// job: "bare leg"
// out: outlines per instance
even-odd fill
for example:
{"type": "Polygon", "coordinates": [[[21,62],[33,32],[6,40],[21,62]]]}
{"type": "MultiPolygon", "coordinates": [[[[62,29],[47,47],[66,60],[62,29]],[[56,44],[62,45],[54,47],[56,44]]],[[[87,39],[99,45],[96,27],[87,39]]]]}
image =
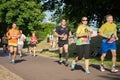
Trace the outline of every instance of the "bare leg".
{"type": "Polygon", "coordinates": [[[111,50],[112,56],[112,65],[115,66],[116,64],[116,50],[111,50]]]}
{"type": "Polygon", "coordinates": [[[106,53],[103,53],[101,56],[101,64],[103,65],[104,64],[104,60],[106,56],[106,53]]]}
{"type": "Polygon", "coordinates": [[[89,59],[85,59],[85,69],[88,70],[89,70],[89,59]]]}

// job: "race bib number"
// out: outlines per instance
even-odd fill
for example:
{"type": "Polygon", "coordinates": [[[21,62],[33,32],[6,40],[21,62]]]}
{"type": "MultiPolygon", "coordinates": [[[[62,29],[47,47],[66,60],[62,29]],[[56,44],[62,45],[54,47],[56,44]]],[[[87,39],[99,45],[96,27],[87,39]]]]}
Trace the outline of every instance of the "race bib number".
{"type": "Polygon", "coordinates": [[[82,42],[88,42],[88,38],[84,38],[83,37],[82,42]]]}
{"type": "Polygon", "coordinates": [[[108,43],[111,43],[115,41],[115,39],[114,38],[110,38],[108,41],[108,43]]]}

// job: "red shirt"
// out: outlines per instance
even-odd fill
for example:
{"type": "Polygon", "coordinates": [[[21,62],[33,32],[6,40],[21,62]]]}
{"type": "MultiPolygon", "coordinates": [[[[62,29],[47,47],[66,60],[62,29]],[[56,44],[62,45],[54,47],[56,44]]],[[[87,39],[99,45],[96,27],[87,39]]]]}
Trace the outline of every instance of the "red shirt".
{"type": "Polygon", "coordinates": [[[37,44],[37,37],[36,36],[32,36],[31,38],[30,36],[30,43],[33,44],[37,44]]]}

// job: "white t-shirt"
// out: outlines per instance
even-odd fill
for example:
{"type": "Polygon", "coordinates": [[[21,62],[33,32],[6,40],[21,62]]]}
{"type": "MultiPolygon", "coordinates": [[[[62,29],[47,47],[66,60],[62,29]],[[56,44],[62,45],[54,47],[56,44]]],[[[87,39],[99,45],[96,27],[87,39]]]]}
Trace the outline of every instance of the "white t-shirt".
{"type": "Polygon", "coordinates": [[[18,44],[24,44],[24,42],[26,38],[26,37],[23,33],[20,37],[19,39],[18,37],[18,44]]]}

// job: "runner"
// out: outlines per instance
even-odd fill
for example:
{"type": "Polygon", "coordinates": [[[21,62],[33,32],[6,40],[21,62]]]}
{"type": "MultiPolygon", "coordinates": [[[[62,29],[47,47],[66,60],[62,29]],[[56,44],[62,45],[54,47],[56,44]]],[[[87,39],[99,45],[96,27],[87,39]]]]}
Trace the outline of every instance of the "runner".
{"type": "Polygon", "coordinates": [[[30,40],[31,51],[29,52],[33,52],[33,56],[36,56],[36,44],[38,43],[37,38],[35,35],[35,33],[32,33],[32,37],[31,35],[30,40]]]}
{"type": "Polygon", "coordinates": [[[82,17],[80,25],[79,25],[77,30],[76,33],[77,40],[76,41],[76,48],[78,55],[75,60],[72,61],[71,67],[72,69],[71,68],[72,72],[75,68],[76,63],[84,57],[85,59],[85,73],[89,74],[90,73],[89,68],[89,56],[90,42],[91,33],[90,32],[90,27],[87,25],[88,21],[87,17],[82,17]]]}
{"type": "Polygon", "coordinates": [[[20,37],[18,39],[18,52],[20,55],[21,58],[22,56],[22,52],[23,54],[22,50],[24,45],[24,42],[26,38],[24,34],[23,35],[22,30],[20,30],[20,37]]]}
{"type": "Polygon", "coordinates": [[[55,36],[59,37],[58,38],[58,42],[59,52],[60,50],[59,55],[59,63],[61,64],[62,63],[62,59],[61,59],[63,52],[63,48],[64,48],[66,56],[66,59],[65,66],[68,66],[68,55],[69,57],[68,48],[68,36],[72,37],[72,34],[69,28],[66,24],[66,20],[64,19],[62,19],[61,23],[61,27],[60,25],[57,29],[56,27],[55,36]]]}
{"type": "Polygon", "coordinates": [[[15,64],[16,55],[17,51],[18,43],[18,38],[20,34],[18,29],[17,31],[17,29],[16,26],[17,28],[16,23],[13,23],[12,25],[12,29],[9,30],[6,34],[8,38],[9,52],[9,57],[8,57],[11,62],[12,59],[12,64],[15,64]]]}
{"type": "Polygon", "coordinates": [[[3,50],[4,53],[7,53],[5,52],[9,49],[7,49],[8,43],[8,39],[5,33],[4,36],[2,38],[3,50]]]}
{"type": "Polygon", "coordinates": [[[28,34],[26,38],[27,46],[27,51],[29,54],[30,50],[30,35],[28,34]]]}
{"type": "Polygon", "coordinates": [[[112,15],[108,15],[107,14],[106,19],[107,22],[102,25],[99,30],[99,35],[103,37],[102,44],[102,49],[101,62],[100,69],[101,71],[105,71],[104,65],[104,61],[107,51],[110,50],[112,54],[112,65],[111,72],[118,72],[118,69],[115,68],[116,62],[116,40],[118,40],[117,33],[116,25],[117,24],[113,23],[113,16],[112,15]]]}

